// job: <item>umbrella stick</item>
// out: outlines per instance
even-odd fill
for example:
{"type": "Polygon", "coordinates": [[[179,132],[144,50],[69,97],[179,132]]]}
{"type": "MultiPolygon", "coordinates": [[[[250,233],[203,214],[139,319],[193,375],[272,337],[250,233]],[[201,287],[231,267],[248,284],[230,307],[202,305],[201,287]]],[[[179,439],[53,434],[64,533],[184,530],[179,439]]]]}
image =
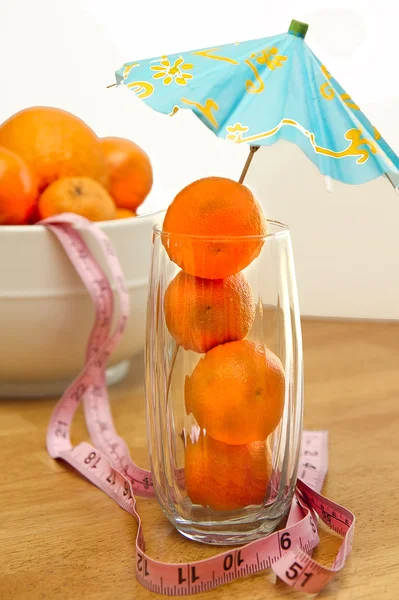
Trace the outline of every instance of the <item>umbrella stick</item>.
{"type": "Polygon", "coordinates": [[[114,84],[107,85],[106,88],[108,89],[117,85],[116,83],[112,83],[114,84]]]}
{"type": "Polygon", "coordinates": [[[255,153],[260,147],[261,146],[250,146],[250,150],[245,164],[243,170],[239,179],[239,183],[243,183],[255,153]]]}

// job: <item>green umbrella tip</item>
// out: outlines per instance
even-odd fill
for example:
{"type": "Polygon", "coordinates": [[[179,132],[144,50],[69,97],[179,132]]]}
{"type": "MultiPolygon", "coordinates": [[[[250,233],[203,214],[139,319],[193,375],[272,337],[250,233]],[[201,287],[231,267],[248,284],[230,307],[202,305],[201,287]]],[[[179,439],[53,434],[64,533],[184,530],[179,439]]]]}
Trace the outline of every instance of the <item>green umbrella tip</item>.
{"type": "Polygon", "coordinates": [[[294,19],[291,22],[288,32],[293,35],[297,36],[298,37],[305,38],[309,25],[306,23],[298,21],[294,19]]]}

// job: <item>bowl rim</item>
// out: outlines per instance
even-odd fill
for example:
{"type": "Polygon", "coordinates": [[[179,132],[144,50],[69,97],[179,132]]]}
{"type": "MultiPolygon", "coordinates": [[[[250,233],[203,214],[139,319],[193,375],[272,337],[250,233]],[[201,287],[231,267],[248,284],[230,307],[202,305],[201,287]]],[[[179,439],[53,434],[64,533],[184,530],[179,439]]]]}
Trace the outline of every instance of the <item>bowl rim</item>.
{"type": "MultiPolygon", "coordinates": [[[[130,224],[136,226],[136,223],[147,219],[152,220],[163,215],[167,209],[165,208],[150,213],[140,214],[134,217],[130,217],[122,219],[118,219],[93,222],[102,229],[107,230],[111,230],[119,227],[124,224],[130,224]]],[[[31,234],[36,233],[43,232],[48,229],[45,225],[35,224],[24,224],[20,225],[0,225],[0,236],[5,232],[14,233],[30,232],[31,234]]],[[[80,229],[78,226],[76,229],[80,229]]]]}

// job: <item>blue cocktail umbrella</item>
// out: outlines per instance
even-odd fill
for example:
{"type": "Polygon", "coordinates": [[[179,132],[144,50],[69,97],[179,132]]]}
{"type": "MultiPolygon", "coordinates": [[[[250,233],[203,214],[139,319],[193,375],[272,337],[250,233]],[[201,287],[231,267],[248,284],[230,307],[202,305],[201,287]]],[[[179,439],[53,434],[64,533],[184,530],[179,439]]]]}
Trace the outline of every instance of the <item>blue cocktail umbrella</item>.
{"type": "Polygon", "coordinates": [[[241,178],[243,180],[254,151],[261,146],[270,145],[281,139],[295,143],[318,168],[323,175],[350,184],[362,184],[385,174],[394,186],[399,184],[399,159],[349,94],[344,90],[307,45],[304,39],[308,25],[292,20],[288,33],[266,38],[129,62],[116,72],[117,83],[125,85],[152,108],[164,114],[173,115],[180,109],[189,109],[210,129],[219,137],[241,144],[249,144],[252,150],[241,178]]]}

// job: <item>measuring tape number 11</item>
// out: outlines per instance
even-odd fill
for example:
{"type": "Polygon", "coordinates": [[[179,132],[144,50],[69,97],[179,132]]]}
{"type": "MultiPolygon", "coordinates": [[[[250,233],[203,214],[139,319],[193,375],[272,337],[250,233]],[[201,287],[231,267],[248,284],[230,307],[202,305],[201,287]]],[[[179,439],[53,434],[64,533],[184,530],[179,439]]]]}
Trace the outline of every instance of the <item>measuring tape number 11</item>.
{"type": "Polygon", "coordinates": [[[63,214],[42,221],[58,239],[91,296],[95,309],[95,320],[88,342],[83,370],[66,390],[54,409],[47,431],[47,448],[51,457],[63,459],[113,499],[136,519],[138,525],[136,541],[136,576],[140,583],[151,591],[171,595],[192,594],[212,589],[238,578],[272,567],[278,577],[290,586],[308,593],[317,593],[341,570],[352,547],[355,519],[353,514],[343,507],[320,495],[327,468],[327,432],[305,431],[303,434],[299,474],[294,497],[285,528],[231,551],[223,552],[211,558],[196,562],[175,564],[156,561],[146,554],[140,516],[137,511],[135,495],[155,497],[151,473],[138,467],[131,459],[126,443],[116,432],[110,409],[105,376],[107,360],[124,332],[129,312],[128,294],[122,270],[111,242],[101,229],[82,217],[72,214],[63,214]],[[323,566],[312,559],[311,554],[319,539],[316,525],[318,518],[344,538],[331,568],[323,566]],[[98,244],[114,283],[119,304],[119,313],[115,328],[111,331],[114,309],[114,298],[110,282],[90,251],[80,232],[87,229],[98,244]],[[75,411],[83,400],[85,418],[92,444],[84,442],[72,447],[70,439],[70,431],[75,411]]]}

